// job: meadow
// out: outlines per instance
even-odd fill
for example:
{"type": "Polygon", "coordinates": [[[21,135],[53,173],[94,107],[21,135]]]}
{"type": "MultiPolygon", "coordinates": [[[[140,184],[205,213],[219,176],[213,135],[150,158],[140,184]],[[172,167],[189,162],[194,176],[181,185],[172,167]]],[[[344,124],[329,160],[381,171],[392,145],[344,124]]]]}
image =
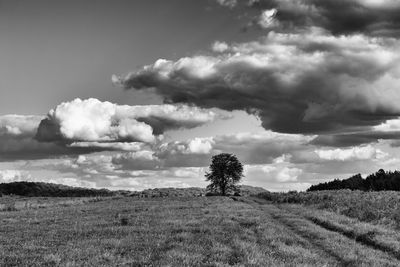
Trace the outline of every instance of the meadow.
{"type": "MultiPolygon", "coordinates": [[[[0,198],[0,203],[10,205],[14,201],[37,201],[49,204],[39,208],[28,205],[21,205],[13,209],[0,211],[0,266],[400,266],[400,236],[394,224],[377,221],[369,222],[347,216],[329,206],[323,208],[322,203],[314,202],[327,197],[325,192],[312,192],[322,196],[316,197],[307,193],[274,194],[275,200],[270,199],[266,196],[218,197],[191,196],[181,197],[127,197],[129,196],[75,199],[53,198],[30,198],[6,197],[0,198]],[[307,201],[286,201],[282,199],[296,194],[307,194],[300,199],[311,198],[307,201]]],[[[368,199],[367,195],[360,198],[360,192],[345,192],[362,201],[368,199]]],[[[393,200],[394,192],[382,192],[379,197],[393,200]]],[[[332,197],[327,202],[342,201],[342,199],[332,197]]],[[[371,198],[378,197],[373,192],[371,198]]]]}
{"type": "Polygon", "coordinates": [[[368,192],[357,190],[350,190],[330,190],[322,191],[300,192],[277,193],[265,192],[258,194],[259,197],[272,202],[276,204],[281,203],[288,203],[305,205],[311,208],[330,211],[376,225],[384,225],[399,230],[400,228],[400,192],[396,191],[384,191],[368,192]]]}

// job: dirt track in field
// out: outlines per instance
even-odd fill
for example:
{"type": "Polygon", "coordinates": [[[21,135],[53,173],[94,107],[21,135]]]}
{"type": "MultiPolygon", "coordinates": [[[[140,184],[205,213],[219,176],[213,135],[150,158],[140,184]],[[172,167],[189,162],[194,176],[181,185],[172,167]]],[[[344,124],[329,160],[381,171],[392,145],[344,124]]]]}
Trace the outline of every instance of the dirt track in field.
{"type": "Polygon", "coordinates": [[[348,231],[327,225],[321,221],[309,218],[299,211],[294,211],[289,206],[281,205],[276,205],[253,199],[254,203],[248,202],[255,208],[261,209],[272,220],[284,227],[285,231],[289,232],[295,236],[303,245],[311,250],[317,250],[319,254],[324,256],[330,264],[342,266],[357,266],[361,265],[374,266],[379,265],[384,266],[388,266],[388,261],[394,266],[400,266],[400,253],[392,248],[376,244],[373,240],[368,237],[357,236],[348,231]]]}

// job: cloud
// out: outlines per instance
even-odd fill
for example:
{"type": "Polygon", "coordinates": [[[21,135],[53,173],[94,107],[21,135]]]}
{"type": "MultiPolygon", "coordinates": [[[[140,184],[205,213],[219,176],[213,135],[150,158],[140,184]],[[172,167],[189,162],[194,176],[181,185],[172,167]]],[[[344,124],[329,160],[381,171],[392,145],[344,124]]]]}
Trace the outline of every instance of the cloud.
{"type": "Polygon", "coordinates": [[[196,127],[212,121],[217,117],[217,114],[211,111],[189,106],[159,105],[136,106],[118,105],[108,102],[102,102],[96,99],[91,98],[86,100],[76,99],[70,102],[65,102],[59,105],[54,109],[50,110],[46,119],[42,120],[39,126],[36,137],[39,141],[63,141],[71,143],[74,142],[96,142],[97,147],[99,142],[139,142],[150,143],[155,142],[157,138],[155,135],[159,135],[163,133],[167,130],[196,127]]]}
{"type": "Polygon", "coordinates": [[[189,142],[187,150],[191,153],[200,154],[207,154],[211,152],[212,146],[213,141],[208,139],[200,138],[195,138],[189,142]]]}
{"type": "Polygon", "coordinates": [[[388,154],[370,145],[366,145],[368,146],[355,147],[347,149],[342,149],[320,150],[315,150],[315,152],[321,159],[326,160],[346,161],[357,160],[381,159],[382,159],[388,156],[388,154]]]}
{"type": "Polygon", "coordinates": [[[173,167],[201,167],[208,166],[212,155],[216,153],[213,151],[214,141],[212,137],[206,138],[196,138],[184,141],[174,141],[162,144],[156,149],[155,153],[158,158],[163,162],[162,164],[164,168],[173,167]]]}
{"type": "MultiPolygon", "coordinates": [[[[240,133],[228,135],[221,135],[212,137],[196,138],[183,141],[173,141],[160,144],[152,149],[153,153],[151,160],[151,165],[146,165],[164,169],[174,167],[204,167],[209,166],[212,156],[224,152],[233,153],[245,164],[261,164],[272,163],[276,160],[292,160],[292,155],[309,150],[311,154],[313,148],[307,144],[315,137],[311,136],[307,136],[275,133],[267,131],[262,133],[240,133]]],[[[140,169],[138,166],[137,152],[132,154],[126,154],[122,157],[114,160],[114,163],[120,164],[120,169],[132,169],[136,168],[140,169]]]]}
{"type": "Polygon", "coordinates": [[[395,118],[397,119],[388,120],[381,124],[374,127],[375,132],[376,131],[389,132],[394,132],[398,133],[400,130],[400,118],[395,118]]]}
{"type": "Polygon", "coordinates": [[[399,41],[368,37],[362,35],[342,36],[334,36],[319,29],[313,29],[305,33],[270,33],[260,41],[235,44],[231,45],[224,53],[213,56],[200,55],[191,57],[186,57],[173,61],[161,59],[152,64],[118,79],[118,83],[126,89],[144,90],[150,88],[155,88],[156,92],[168,102],[193,104],[206,108],[216,107],[227,110],[244,110],[259,116],[265,129],[286,133],[320,134],[333,133],[339,131],[354,131],[378,125],[389,119],[400,116],[400,108],[398,104],[400,96],[396,87],[400,80],[399,49],[399,41]]]}
{"type": "Polygon", "coordinates": [[[268,9],[263,11],[257,21],[258,25],[263,28],[269,28],[273,27],[277,25],[277,21],[275,19],[276,13],[277,15],[277,11],[274,7],[274,9],[268,9]]]}
{"type": "Polygon", "coordinates": [[[310,142],[310,144],[319,146],[323,146],[344,147],[355,146],[365,144],[377,143],[381,140],[400,140],[400,130],[395,130],[394,127],[391,131],[386,127],[391,127],[393,126],[385,123],[372,128],[368,131],[362,131],[350,133],[338,134],[326,135],[322,135],[318,136],[310,142]]]}
{"type": "Polygon", "coordinates": [[[25,137],[34,135],[36,131],[37,127],[39,123],[42,118],[41,116],[27,115],[28,116],[22,115],[4,115],[0,117],[0,135],[5,136],[4,135],[25,137]]]}
{"type": "Polygon", "coordinates": [[[214,142],[213,138],[209,137],[211,138],[196,138],[185,141],[176,141],[160,145],[158,149],[160,154],[164,153],[162,152],[167,152],[171,154],[208,154],[211,152],[214,142]]]}
{"type": "Polygon", "coordinates": [[[26,171],[14,170],[0,170],[0,183],[6,183],[24,181],[31,181],[32,179],[31,175],[27,172],[26,171]]]}
{"type": "Polygon", "coordinates": [[[261,171],[268,176],[273,177],[273,179],[277,182],[293,182],[297,181],[298,176],[302,173],[302,170],[297,168],[283,167],[279,167],[267,165],[261,167],[257,165],[252,166],[248,165],[247,167],[251,169],[251,168],[255,168],[260,167],[260,171],[261,171]]]}
{"type": "Polygon", "coordinates": [[[26,181],[29,182],[39,182],[50,183],[61,184],[69,186],[80,187],[95,188],[97,187],[95,182],[91,182],[83,180],[84,179],[63,177],[53,178],[33,177],[29,171],[11,170],[0,170],[0,183],[6,183],[26,181]]]}
{"type": "Polygon", "coordinates": [[[214,149],[216,153],[226,152],[228,151],[237,155],[241,161],[242,161],[246,164],[261,164],[272,163],[276,158],[281,156],[284,154],[296,154],[297,152],[309,149],[307,144],[316,136],[307,136],[295,134],[281,134],[270,131],[266,131],[261,133],[241,133],[217,136],[214,139],[215,144],[214,149]]]}
{"type": "Polygon", "coordinates": [[[95,183],[95,187],[104,187],[114,189],[120,189],[125,185],[125,189],[131,189],[136,190],[167,185],[205,186],[204,175],[210,163],[213,155],[223,152],[234,153],[245,166],[245,177],[242,183],[261,186],[273,191],[304,190],[314,183],[336,178],[346,178],[356,173],[372,173],[383,166],[387,169],[395,169],[398,164],[399,153],[396,148],[391,147],[389,142],[383,141],[373,145],[352,147],[344,149],[333,149],[310,144],[310,140],[314,140],[315,136],[308,136],[288,134],[282,134],[266,131],[259,133],[241,133],[203,138],[195,138],[184,141],[175,141],[160,143],[151,147],[143,146],[134,152],[106,151],[71,157],[29,161],[25,163],[18,162],[13,165],[4,165],[9,169],[13,168],[32,173],[37,172],[33,177],[43,177],[43,172],[53,171],[52,175],[46,175],[42,180],[52,177],[71,178],[90,183],[95,183]]]}
{"type": "Polygon", "coordinates": [[[302,170],[297,168],[292,168],[284,167],[282,170],[281,169],[277,175],[277,180],[280,182],[286,182],[297,181],[298,176],[302,173],[302,170]]]}
{"type": "Polygon", "coordinates": [[[284,155],[276,158],[269,164],[246,164],[244,167],[245,180],[245,184],[261,186],[269,190],[276,191],[299,190],[303,190],[307,189],[311,184],[302,180],[303,170],[290,162],[290,155],[284,155]]]}
{"type": "Polygon", "coordinates": [[[89,148],[103,150],[109,150],[128,151],[138,151],[143,150],[146,145],[144,143],[138,142],[74,142],[69,145],[70,148],[89,148]]]}
{"type": "Polygon", "coordinates": [[[303,171],[292,164],[290,160],[292,156],[288,154],[284,154],[274,159],[271,164],[247,164],[244,169],[245,174],[253,174],[261,173],[270,180],[272,179],[276,182],[296,182],[298,177],[303,171]]]}
{"type": "Polygon", "coordinates": [[[213,43],[211,48],[212,48],[213,51],[216,52],[222,53],[228,50],[229,49],[229,45],[228,44],[224,42],[217,41],[213,43]]]}
{"type": "Polygon", "coordinates": [[[34,139],[39,123],[43,118],[42,116],[22,115],[4,115],[0,117],[0,161],[22,159],[31,159],[56,156],[57,155],[62,155],[93,152],[93,149],[84,148],[74,149],[66,148],[65,146],[54,143],[41,143],[34,139]]]}
{"type": "Polygon", "coordinates": [[[272,163],[275,159],[283,154],[287,154],[285,158],[292,158],[288,153],[295,154],[299,151],[310,149],[308,143],[315,137],[307,136],[275,133],[270,131],[266,131],[261,133],[240,133],[225,135],[220,135],[212,137],[195,138],[184,141],[173,141],[160,144],[154,151],[156,157],[162,162],[160,166],[165,168],[172,167],[204,167],[209,165],[211,160],[212,156],[221,153],[226,152],[235,154],[243,164],[259,164],[272,163]]]}
{"type": "Polygon", "coordinates": [[[189,167],[187,168],[171,168],[167,170],[156,171],[148,170],[137,172],[138,171],[132,172],[132,176],[127,178],[122,178],[111,180],[109,181],[110,187],[115,189],[130,190],[142,190],[150,188],[160,188],[173,187],[178,188],[191,187],[204,187],[207,185],[204,178],[204,168],[197,168],[189,167]]]}
{"type": "Polygon", "coordinates": [[[159,168],[152,164],[159,161],[152,152],[144,151],[128,153],[114,152],[104,152],[85,155],[80,155],[74,158],[52,159],[30,161],[23,164],[19,164],[19,168],[25,173],[32,173],[31,177],[33,181],[40,181],[60,183],[71,185],[75,182],[79,186],[102,188],[130,190],[141,190],[149,188],[162,187],[176,187],[205,186],[204,172],[204,168],[200,167],[177,167],[159,168]]]}
{"type": "Polygon", "coordinates": [[[273,23],[258,24],[265,28],[271,30],[287,32],[288,31],[294,32],[303,30],[310,27],[318,27],[323,28],[336,35],[346,34],[356,34],[361,32],[373,36],[393,36],[398,37],[400,34],[399,25],[400,27],[400,5],[398,0],[346,0],[342,1],[332,0],[294,0],[290,1],[286,0],[249,0],[246,5],[240,6],[248,9],[248,5],[262,13],[258,15],[257,21],[268,21],[268,16],[265,16],[269,10],[276,10],[273,23]]]}
{"type": "Polygon", "coordinates": [[[112,158],[112,163],[116,165],[120,168],[124,170],[151,170],[158,169],[161,164],[160,159],[155,155],[153,151],[149,151],[143,150],[144,151],[133,152],[122,154],[117,155],[112,158]]]}
{"type": "Polygon", "coordinates": [[[216,0],[218,4],[222,5],[220,6],[225,6],[231,8],[235,7],[237,4],[237,0],[216,0]]]}
{"type": "Polygon", "coordinates": [[[203,125],[218,119],[227,119],[229,115],[219,111],[214,111],[183,105],[148,105],[138,106],[118,105],[91,98],[86,100],[77,99],[60,104],[54,109],[50,110],[46,117],[29,115],[6,115],[0,116],[0,161],[24,159],[35,159],[66,155],[76,155],[108,150],[127,151],[136,151],[143,150],[145,146],[151,146],[163,139],[163,133],[168,130],[189,129],[203,125]]]}
{"type": "Polygon", "coordinates": [[[313,147],[309,147],[308,143],[313,137],[266,132],[257,134],[246,133],[189,139],[184,141],[172,141],[158,144],[152,147],[144,146],[133,152],[125,153],[119,152],[113,153],[111,160],[113,166],[113,170],[165,170],[170,168],[193,167],[205,167],[209,165],[213,155],[225,152],[236,154],[241,161],[246,164],[257,164],[274,163],[292,160],[293,156],[299,151],[312,150],[313,147]]]}

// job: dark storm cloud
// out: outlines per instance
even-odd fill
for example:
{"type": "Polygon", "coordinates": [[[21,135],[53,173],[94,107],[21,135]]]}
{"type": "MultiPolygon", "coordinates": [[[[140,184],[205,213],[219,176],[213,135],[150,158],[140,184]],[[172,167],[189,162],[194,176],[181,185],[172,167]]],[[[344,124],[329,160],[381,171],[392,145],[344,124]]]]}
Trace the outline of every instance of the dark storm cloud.
{"type": "Polygon", "coordinates": [[[259,1],[250,0],[247,5],[262,11],[261,15],[251,23],[268,29],[275,30],[291,31],[300,30],[309,27],[320,27],[329,31],[334,34],[345,34],[362,33],[375,36],[400,36],[400,3],[396,0],[322,0],[257,0],[259,1]]]}
{"type": "Polygon", "coordinates": [[[399,140],[400,138],[400,131],[385,132],[381,131],[372,131],[368,132],[359,132],[346,134],[326,135],[321,135],[312,140],[310,144],[322,146],[345,147],[373,143],[379,140],[399,140]]]}
{"type": "Polygon", "coordinates": [[[247,164],[268,164],[274,162],[275,159],[286,154],[293,154],[299,151],[303,151],[309,148],[308,143],[316,137],[312,136],[294,135],[284,134],[280,134],[267,131],[267,132],[259,134],[254,134],[244,133],[218,136],[214,138],[215,145],[214,146],[214,150],[218,152],[229,151],[235,154],[247,164]]]}
{"type": "Polygon", "coordinates": [[[213,56],[197,56],[182,58],[176,61],[160,60],[122,78],[112,80],[127,89],[145,90],[151,87],[169,103],[188,103],[208,108],[215,107],[227,110],[242,110],[256,114],[261,118],[263,127],[277,132],[314,134],[348,131],[379,124],[400,115],[400,109],[397,103],[400,97],[395,84],[399,82],[398,43],[393,40],[366,37],[361,35],[335,37],[321,30],[314,29],[306,33],[296,34],[283,34],[271,33],[261,41],[238,44],[225,47],[223,51],[213,56]]]}

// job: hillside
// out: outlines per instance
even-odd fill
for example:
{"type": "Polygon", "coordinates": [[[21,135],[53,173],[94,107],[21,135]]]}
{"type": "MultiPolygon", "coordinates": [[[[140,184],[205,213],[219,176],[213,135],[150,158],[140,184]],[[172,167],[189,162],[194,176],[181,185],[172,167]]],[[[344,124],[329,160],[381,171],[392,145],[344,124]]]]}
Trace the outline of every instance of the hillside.
{"type": "MultiPolygon", "coordinates": [[[[149,198],[158,197],[190,197],[205,196],[207,192],[205,188],[196,187],[192,187],[188,188],[162,188],[148,189],[141,191],[135,191],[127,195],[133,197],[146,198],[151,197],[149,198]]],[[[257,194],[269,192],[263,188],[259,187],[255,187],[246,185],[239,185],[240,194],[243,196],[257,195],[257,194]]]]}
{"type": "MultiPolygon", "coordinates": [[[[14,195],[30,197],[83,197],[106,196],[111,196],[120,195],[143,198],[164,197],[191,197],[204,196],[206,193],[206,189],[197,187],[185,188],[162,188],[148,189],[141,191],[112,191],[105,189],[98,189],[74,187],[59,184],[36,182],[14,182],[10,183],[0,183],[0,195],[14,195]]],[[[242,197],[243,196],[256,195],[260,193],[269,192],[261,187],[255,187],[244,185],[239,186],[242,197]]]]}
{"type": "Polygon", "coordinates": [[[92,189],[86,188],[74,187],[58,184],[38,182],[14,182],[10,183],[0,183],[0,195],[13,195],[33,197],[83,197],[106,196],[112,196],[116,194],[116,192],[104,189],[92,189]]]}

